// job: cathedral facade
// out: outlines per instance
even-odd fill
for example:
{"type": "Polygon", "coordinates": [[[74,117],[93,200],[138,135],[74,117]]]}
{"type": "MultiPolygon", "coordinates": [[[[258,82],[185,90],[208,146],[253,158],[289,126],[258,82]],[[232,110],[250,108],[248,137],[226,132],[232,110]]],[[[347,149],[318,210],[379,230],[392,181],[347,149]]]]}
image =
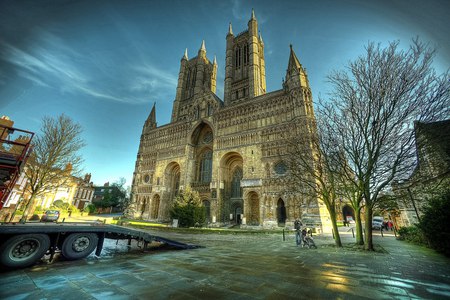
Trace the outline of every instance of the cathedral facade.
{"type": "Polygon", "coordinates": [[[226,36],[226,56],[224,94],[223,100],[216,95],[216,83],[217,63],[215,57],[212,63],[207,57],[204,41],[196,57],[189,59],[186,51],[181,60],[178,82],[170,124],[157,127],[155,105],[143,127],[133,179],[132,192],[132,214],[145,220],[170,221],[170,209],[177,194],[188,186],[199,193],[207,212],[207,218],[211,227],[232,224],[269,228],[291,225],[295,219],[300,218],[310,226],[323,227],[326,222],[328,214],[317,195],[299,195],[292,186],[289,174],[288,164],[282,159],[286,157],[286,139],[296,135],[308,136],[316,132],[311,92],[306,71],[300,63],[291,46],[286,75],[280,90],[267,93],[264,52],[264,43],[258,31],[257,20],[253,11],[246,31],[237,35],[233,33],[231,23],[226,36]]]}

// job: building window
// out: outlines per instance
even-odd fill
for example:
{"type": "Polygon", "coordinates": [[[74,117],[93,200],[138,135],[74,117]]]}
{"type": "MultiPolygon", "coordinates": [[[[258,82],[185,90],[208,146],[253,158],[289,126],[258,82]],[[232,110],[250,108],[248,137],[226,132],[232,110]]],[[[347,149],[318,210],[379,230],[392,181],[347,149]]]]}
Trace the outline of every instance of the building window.
{"type": "Polygon", "coordinates": [[[241,65],[241,48],[239,47],[237,47],[235,51],[235,65],[236,69],[240,67],[241,65]]]}
{"type": "Polygon", "coordinates": [[[235,93],[235,99],[238,99],[239,97],[239,93],[237,90],[235,93]]]}
{"type": "Polygon", "coordinates": [[[242,191],[240,185],[243,175],[242,174],[242,169],[240,168],[236,168],[233,174],[231,185],[231,197],[234,198],[241,198],[242,196],[242,191]]]}
{"type": "Polygon", "coordinates": [[[212,115],[213,111],[213,107],[211,103],[208,103],[207,110],[207,115],[210,116],[212,115]]]}
{"type": "Polygon", "coordinates": [[[200,108],[197,106],[194,111],[194,115],[195,119],[198,119],[200,115],[200,108]]]}
{"type": "Polygon", "coordinates": [[[246,43],[244,46],[244,52],[243,50],[244,54],[243,58],[244,60],[244,65],[248,65],[249,63],[249,51],[248,46],[246,43]]]}
{"type": "Polygon", "coordinates": [[[204,153],[200,162],[200,182],[207,183],[211,182],[212,172],[212,152],[213,151],[209,150],[205,152],[204,153]]]}
{"type": "Polygon", "coordinates": [[[280,175],[284,175],[287,171],[287,167],[285,163],[283,162],[279,162],[275,165],[274,169],[276,174],[280,175]]]}

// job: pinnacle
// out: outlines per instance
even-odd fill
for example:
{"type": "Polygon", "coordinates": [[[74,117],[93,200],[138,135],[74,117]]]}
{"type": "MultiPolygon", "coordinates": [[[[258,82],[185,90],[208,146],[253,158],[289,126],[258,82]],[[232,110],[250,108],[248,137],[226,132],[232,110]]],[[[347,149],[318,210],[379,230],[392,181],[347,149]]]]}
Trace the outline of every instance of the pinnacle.
{"type": "Polygon", "coordinates": [[[233,35],[232,26],[231,21],[229,24],[229,29],[228,33],[229,35],[233,35]]]}
{"type": "Polygon", "coordinates": [[[200,50],[201,51],[207,52],[206,51],[205,42],[206,41],[202,40],[202,44],[200,50]]]}

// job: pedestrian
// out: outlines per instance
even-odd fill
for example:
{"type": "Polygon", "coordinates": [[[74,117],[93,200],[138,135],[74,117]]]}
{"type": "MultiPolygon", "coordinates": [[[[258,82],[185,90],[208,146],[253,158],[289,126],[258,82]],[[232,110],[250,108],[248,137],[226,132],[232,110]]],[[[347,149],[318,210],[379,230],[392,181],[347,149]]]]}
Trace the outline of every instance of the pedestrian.
{"type": "Polygon", "coordinates": [[[393,229],[393,223],[390,219],[388,222],[388,227],[389,231],[392,231],[393,229]]]}
{"type": "Polygon", "coordinates": [[[301,232],[301,226],[303,225],[301,221],[298,219],[297,218],[294,222],[294,227],[296,231],[295,233],[296,237],[296,245],[298,246],[300,245],[302,241],[301,232]]]}
{"type": "Polygon", "coordinates": [[[307,245],[306,237],[307,235],[307,231],[305,227],[301,232],[301,240],[303,243],[302,247],[308,246],[307,245]]]}

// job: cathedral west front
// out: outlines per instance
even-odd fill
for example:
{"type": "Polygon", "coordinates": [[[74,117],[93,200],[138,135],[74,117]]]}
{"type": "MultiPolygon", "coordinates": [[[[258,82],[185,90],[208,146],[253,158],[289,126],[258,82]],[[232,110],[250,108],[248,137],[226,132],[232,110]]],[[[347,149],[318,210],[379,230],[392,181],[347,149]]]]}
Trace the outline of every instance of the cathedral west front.
{"type": "Polygon", "coordinates": [[[187,50],[181,60],[177,88],[170,123],[159,127],[156,123],[156,109],[154,105],[143,127],[134,173],[131,198],[134,217],[163,222],[170,221],[170,210],[177,194],[188,186],[198,192],[207,212],[207,219],[210,226],[222,226],[236,224],[250,227],[272,228],[280,226],[290,226],[297,217],[310,225],[324,229],[329,221],[325,207],[315,194],[298,194],[293,186],[286,161],[286,139],[298,135],[306,139],[316,131],[311,91],[307,74],[291,46],[285,79],[280,90],[270,92],[266,91],[266,81],[263,39],[259,33],[257,20],[253,11],[246,30],[235,36],[230,23],[226,37],[225,82],[223,100],[216,93],[217,63],[215,57],[212,62],[207,58],[205,45],[203,41],[196,57],[188,58],[187,50]]]}

